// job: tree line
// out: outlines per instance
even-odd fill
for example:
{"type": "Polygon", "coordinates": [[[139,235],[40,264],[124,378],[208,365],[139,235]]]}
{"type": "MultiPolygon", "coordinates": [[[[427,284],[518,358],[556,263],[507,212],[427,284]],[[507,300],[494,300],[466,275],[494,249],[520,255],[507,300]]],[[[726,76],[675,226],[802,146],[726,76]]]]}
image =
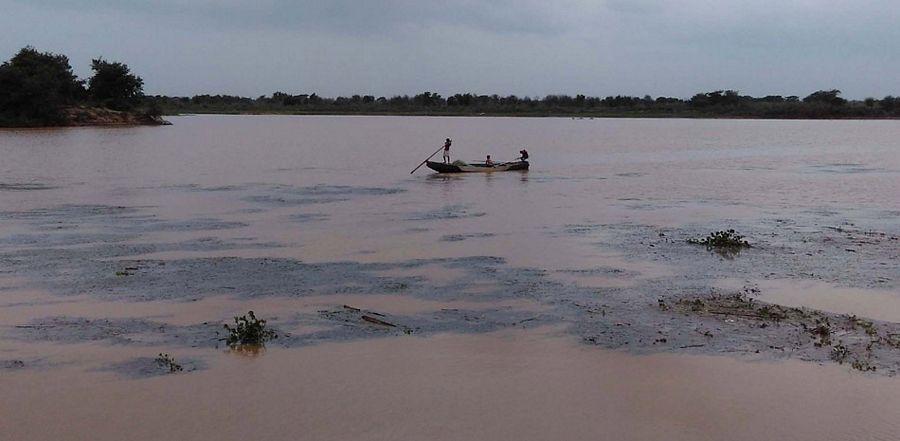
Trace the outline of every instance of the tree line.
{"type": "Polygon", "coordinates": [[[153,96],[146,98],[167,113],[256,113],[459,115],[582,116],[634,116],[796,118],[887,118],[900,117],[900,97],[888,96],[881,99],[869,98],[859,101],[843,99],[839,90],[820,90],[805,97],[773,95],[758,97],[743,95],[734,90],[720,90],[706,93],[699,93],[688,99],[674,97],[622,96],[593,97],[582,95],[549,95],[541,97],[488,95],[469,93],[460,93],[445,97],[438,93],[426,92],[415,95],[399,95],[390,97],[370,95],[341,96],[333,98],[323,97],[315,93],[305,94],[292,94],[280,92],[254,98],[228,95],[197,95],[190,97],[153,96]]]}
{"type": "Polygon", "coordinates": [[[156,117],[161,114],[198,113],[375,114],[434,115],[595,116],[806,118],[900,118],[900,97],[888,96],[881,99],[849,100],[842,98],[840,90],[820,90],[805,97],[772,95],[761,97],[742,95],[736,90],[721,90],[697,94],[688,99],[674,97],[624,96],[548,95],[541,97],[460,93],[445,97],[436,92],[390,96],[362,95],[323,97],[316,93],[294,94],[280,92],[254,98],[228,95],[196,95],[191,97],[147,96],[143,94],[143,80],[132,72],[126,64],[106,60],[101,57],[91,60],[92,77],[80,80],[74,73],[67,56],[37,50],[29,45],[0,66],[0,126],[41,126],[66,125],[73,108],[101,108],[156,117]]]}
{"type": "MultiPolygon", "coordinates": [[[[80,106],[95,107],[120,111],[133,111],[140,107],[153,104],[144,100],[142,79],[131,72],[128,66],[122,63],[109,61],[99,57],[91,61],[92,77],[80,80],[74,73],[67,56],[39,51],[29,46],[22,49],[9,60],[0,65],[0,126],[16,126],[20,127],[65,125],[67,121],[67,109],[80,106]]],[[[148,108],[151,113],[159,109],[148,108]]]]}

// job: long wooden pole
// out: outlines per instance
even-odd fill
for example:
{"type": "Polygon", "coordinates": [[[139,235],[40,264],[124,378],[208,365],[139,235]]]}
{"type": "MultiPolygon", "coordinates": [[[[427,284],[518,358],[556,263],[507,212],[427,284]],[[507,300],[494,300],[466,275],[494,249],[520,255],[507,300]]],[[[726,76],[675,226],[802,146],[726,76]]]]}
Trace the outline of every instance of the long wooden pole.
{"type": "Polygon", "coordinates": [[[441,151],[444,147],[441,147],[431,155],[414,169],[409,173],[412,174],[417,170],[435,155],[441,151]]]}

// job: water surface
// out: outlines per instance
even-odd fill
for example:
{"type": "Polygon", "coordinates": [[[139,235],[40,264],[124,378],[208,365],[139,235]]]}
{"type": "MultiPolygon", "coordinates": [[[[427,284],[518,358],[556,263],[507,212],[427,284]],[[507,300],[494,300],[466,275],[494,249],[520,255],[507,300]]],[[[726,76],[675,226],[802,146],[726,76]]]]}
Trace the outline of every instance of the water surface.
{"type": "Polygon", "coordinates": [[[897,430],[896,378],[899,357],[887,347],[877,353],[878,372],[864,374],[830,362],[828,348],[816,348],[800,334],[796,349],[784,349],[798,338],[788,326],[766,328],[662,310],[657,304],[694,296],[746,292],[761,300],[874,318],[887,337],[898,327],[900,257],[900,121],[810,121],[272,116],[182,116],[166,127],[0,131],[0,379],[6,392],[0,404],[18,439],[53,439],[75,430],[84,439],[159,438],[161,427],[187,440],[198,433],[275,438],[586,439],[609,436],[619,439],[889,439],[897,430]],[[453,138],[453,159],[513,159],[522,147],[532,154],[530,171],[456,176],[410,171],[448,137],[453,138]],[[250,358],[227,351],[217,340],[221,323],[252,308],[283,334],[267,351],[250,358]],[[727,227],[740,230],[755,246],[737,255],[721,255],[684,242],[727,227]],[[198,370],[143,379],[140,361],[168,352],[198,370]],[[399,326],[386,330],[357,320],[372,311],[399,326]],[[247,399],[255,411],[241,416],[220,402],[247,399]]]}

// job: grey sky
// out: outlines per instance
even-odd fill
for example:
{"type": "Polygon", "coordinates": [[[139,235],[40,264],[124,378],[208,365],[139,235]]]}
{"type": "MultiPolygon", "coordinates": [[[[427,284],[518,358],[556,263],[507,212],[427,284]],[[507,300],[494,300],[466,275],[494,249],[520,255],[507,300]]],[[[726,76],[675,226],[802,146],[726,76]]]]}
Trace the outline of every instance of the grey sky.
{"type": "Polygon", "coordinates": [[[255,96],[280,90],[293,93],[314,92],[328,96],[368,93],[386,96],[430,90],[446,94],[459,91],[540,96],[551,93],[602,95],[612,94],[689,96],[696,92],[732,87],[746,94],[806,94],[822,88],[839,88],[852,98],[900,93],[900,0],[671,0],[527,0],[361,1],[339,0],[0,0],[0,58],[7,59],[23,45],[68,54],[79,75],[87,76],[90,58],[100,56],[125,62],[145,78],[145,92],[178,95],[225,93],[255,96]]]}

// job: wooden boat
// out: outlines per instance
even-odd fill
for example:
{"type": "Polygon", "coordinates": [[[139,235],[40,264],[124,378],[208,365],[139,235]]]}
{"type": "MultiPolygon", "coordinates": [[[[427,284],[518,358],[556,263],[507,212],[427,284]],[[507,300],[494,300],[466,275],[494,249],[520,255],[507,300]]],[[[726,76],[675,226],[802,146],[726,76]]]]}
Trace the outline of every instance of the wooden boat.
{"type": "Polygon", "coordinates": [[[516,171],[519,170],[528,170],[529,166],[528,162],[524,160],[510,162],[496,163],[491,166],[482,163],[470,164],[460,161],[456,161],[449,164],[440,162],[426,161],[427,167],[440,173],[461,173],[484,172],[516,171]]]}

